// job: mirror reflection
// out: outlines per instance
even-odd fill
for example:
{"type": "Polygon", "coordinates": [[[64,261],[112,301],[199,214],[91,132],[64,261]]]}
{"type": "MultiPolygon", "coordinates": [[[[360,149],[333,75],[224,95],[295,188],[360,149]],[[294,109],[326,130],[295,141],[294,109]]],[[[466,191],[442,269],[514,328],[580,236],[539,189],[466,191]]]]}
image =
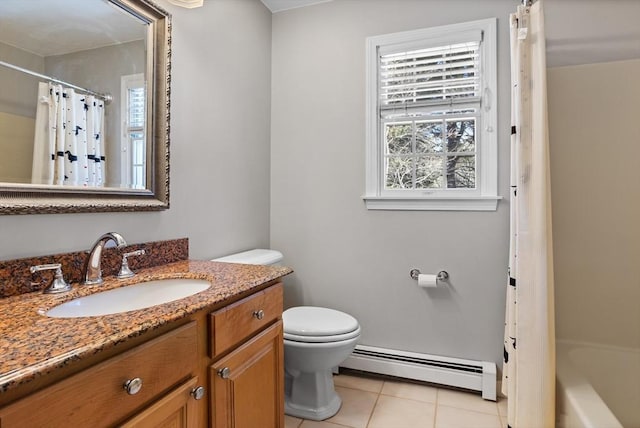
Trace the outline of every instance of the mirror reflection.
{"type": "Polygon", "coordinates": [[[107,0],[1,0],[0,5],[0,149],[4,155],[0,157],[0,182],[81,188],[147,189],[148,154],[146,132],[149,114],[146,85],[148,24],[107,0]]]}

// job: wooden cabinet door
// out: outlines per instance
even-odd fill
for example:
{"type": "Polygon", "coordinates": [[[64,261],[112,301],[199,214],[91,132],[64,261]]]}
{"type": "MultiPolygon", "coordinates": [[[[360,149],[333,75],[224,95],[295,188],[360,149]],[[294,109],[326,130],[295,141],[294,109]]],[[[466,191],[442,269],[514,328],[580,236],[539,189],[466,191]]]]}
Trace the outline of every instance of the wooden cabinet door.
{"type": "Polygon", "coordinates": [[[172,391],[120,427],[124,428],[192,428],[198,426],[196,406],[200,403],[192,396],[191,392],[197,387],[197,378],[193,378],[172,391]]]}
{"type": "Polygon", "coordinates": [[[284,428],[284,363],[282,321],[278,322],[242,345],[225,357],[211,365],[211,420],[214,428],[284,428]]]}

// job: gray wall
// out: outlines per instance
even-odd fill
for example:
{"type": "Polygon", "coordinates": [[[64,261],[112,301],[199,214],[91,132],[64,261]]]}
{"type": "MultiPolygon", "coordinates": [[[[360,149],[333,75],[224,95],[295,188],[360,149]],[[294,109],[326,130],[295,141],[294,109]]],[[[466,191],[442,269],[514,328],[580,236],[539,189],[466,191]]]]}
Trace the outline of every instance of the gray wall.
{"type": "MultiPolygon", "coordinates": [[[[38,90],[38,78],[1,66],[0,67],[0,111],[17,115],[35,118],[36,110],[36,102],[38,90]]],[[[37,55],[14,47],[4,43],[0,42],[0,60],[12,64],[40,73],[44,72],[44,58],[37,55]]]]}
{"type": "MultiPolygon", "coordinates": [[[[38,79],[23,73],[4,67],[0,66],[0,153],[4,154],[0,159],[0,182],[11,182],[30,183],[32,163],[38,79]]],[[[0,60],[38,72],[43,72],[44,61],[42,57],[0,42],[0,60]]]]}
{"type": "Polygon", "coordinates": [[[271,14],[259,0],[216,0],[205,2],[203,9],[191,10],[174,7],[163,1],[157,2],[173,14],[172,110],[171,121],[171,209],[163,212],[0,216],[0,260],[88,248],[101,233],[111,230],[120,231],[131,243],[173,238],[189,237],[192,258],[208,258],[243,249],[269,245],[269,173],[271,14]]]}
{"type": "Polygon", "coordinates": [[[273,14],[272,86],[271,221],[271,246],[284,252],[286,263],[296,269],[285,285],[286,305],[300,304],[323,305],[352,313],[362,324],[362,344],[501,363],[504,316],[504,295],[508,254],[508,200],[500,201],[497,212],[367,211],[361,198],[365,187],[365,38],[369,36],[494,17],[498,18],[499,195],[508,196],[510,106],[508,16],[515,8],[514,2],[505,0],[401,0],[337,0],[329,3],[273,14]],[[420,289],[408,275],[413,267],[432,274],[443,268],[451,274],[450,286],[435,290],[420,289]]]}
{"type": "MultiPolygon", "coordinates": [[[[38,97],[38,79],[27,74],[0,66],[0,153],[4,154],[0,158],[0,182],[31,183],[31,164],[33,160],[33,138],[35,126],[36,108],[36,101],[38,97]]],[[[44,61],[42,57],[0,42],[0,60],[31,70],[42,72],[44,61]]]]}

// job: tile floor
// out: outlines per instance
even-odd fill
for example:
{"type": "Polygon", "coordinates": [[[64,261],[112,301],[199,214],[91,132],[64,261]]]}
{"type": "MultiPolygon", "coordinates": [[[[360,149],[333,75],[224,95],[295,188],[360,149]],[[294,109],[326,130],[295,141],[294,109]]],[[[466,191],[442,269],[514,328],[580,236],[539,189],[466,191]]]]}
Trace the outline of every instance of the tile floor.
{"type": "Polygon", "coordinates": [[[464,428],[506,428],[506,399],[502,398],[497,402],[483,400],[479,394],[413,383],[364,376],[359,374],[348,373],[335,376],[334,381],[338,393],[343,401],[342,407],[336,415],[322,422],[311,421],[285,416],[285,428],[464,428]]]}

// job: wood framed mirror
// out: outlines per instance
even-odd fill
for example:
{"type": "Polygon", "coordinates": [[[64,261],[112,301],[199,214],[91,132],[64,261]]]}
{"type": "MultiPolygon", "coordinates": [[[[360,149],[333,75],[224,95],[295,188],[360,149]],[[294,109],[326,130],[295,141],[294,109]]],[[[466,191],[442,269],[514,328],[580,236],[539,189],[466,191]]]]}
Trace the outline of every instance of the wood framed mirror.
{"type": "Polygon", "coordinates": [[[171,16],[150,0],[2,0],[0,8],[0,214],[25,214],[162,210],[169,208],[169,150],[171,31],[171,16]]]}

